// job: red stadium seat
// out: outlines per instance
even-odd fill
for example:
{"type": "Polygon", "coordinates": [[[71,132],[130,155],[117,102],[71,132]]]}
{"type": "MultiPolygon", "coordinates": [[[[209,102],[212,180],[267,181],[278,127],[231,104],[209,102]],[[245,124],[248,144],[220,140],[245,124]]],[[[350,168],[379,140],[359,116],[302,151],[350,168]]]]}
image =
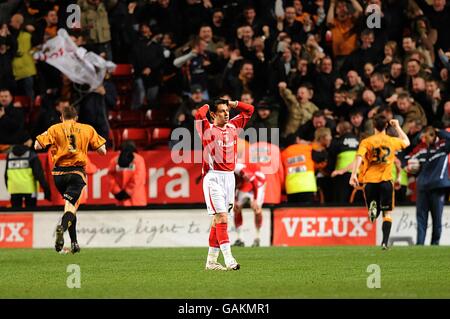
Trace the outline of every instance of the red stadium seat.
{"type": "Polygon", "coordinates": [[[13,104],[15,105],[19,105],[24,108],[30,108],[32,107],[31,98],[27,96],[16,96],[15,95],[13,104]]]}
{"type": "Polygon", "coordinates": [[[139,110],[135,110],[137,111],[110,111],[109,114],[109,120],[111,127],[115,128],[124,127],[137,127],[142,126],[144,119],[145,114],[141,111],[139,110]]]}
{"type": "Polygon", "coordinates": [[[25,117],[25,125],[30,125],[37,116],[37,110],[33,109],[33,105],[30,97],[26,96],[15,96],[14,99],[13,105],[17,107],[21,107],[24,113],[25,117]]]}
{"type": "Polygon", "coordinates": [[[163,128],[157,127],[152,130],[152,141],[155,142],[167,142],[169,141],[172,129],[170,128],[163,128]]]}
{"type": "Polygon", "coordinates": [[[111,130],[112,134],[112,137],[114,149],[117,150],[119,149],[122,141],[121,138],[122,131],[119,129],[113,129],[111,130]]]}
{"type": "Polygon", "coordinates": [[[172,129],[171,128],[163,127],[156,127],[151,129],[151,133],[152,141],[151,148],[154,149],[167,149],[169,146],[169,142],[172,129]]]}
{"type": "Polygon", "coordinates": [[[173,116],[168,108],[156,108],[151,110],[151,113],[147,113],[147,115],[145,119],[148,125],[151,126],[167,125],[168,122],[169,124],[172,116],[173,116]],[[148,117],[148,114],[150,114],[150,117],[148,117]]]}
{"type": "Polygon", "coordinates": [[[133,66],[130,64],[117,64],[115,69],[113,73],[112,74],[113,77],[132,77],[133,73],[133,66]]]}
{"type": "Polygon", "coordinates": [[[121,141],[127,140],[131,140],[135,142],[136,146],[141,149],[144,148],[144,149],[149,147],[151,142],[151,133],[149,129],[143,128],[126,128],[122,130],[121,139],[121,141]]]}
{"type": "Polygon", "coordinates": [[[42,99],[40,95],[37,95],[34,102],[34,106],[36,107],[40,107],[42,103],[42,99]]]}
{"type": "Polygon", "coordinates": [[[131,88],[131,81],[126,85],[130,85],[130,92],[126,94],[119,94],[117,97],[117,101],[115,107],[115,109],[119,110],[122,109],[130,109],[131,103],[132,103],[131,88]]]}
{"type": "Polygon", "coordinates": [[[117,111],[111,110],[113,111],[108,111],[108,120],[110,123],[116,121],[116,119],[118,111],[117,111]]]}
{"type": "Polygon", "coordinates": [[[134,72],[132,64],[117,64],[116,68],[112,74],[112,79],[116,87],[117,91],[119,95],[117,104],[117,108],[124,108],[128,107],[131,103],[131,98],[133,87],[133,74],[134,72]]]}
{"type": "Polygon", "coordinates": [[[111,130],[109,132],[109,138],[111,141],[111,149],[114,150],[115,150],[117,146],[116,146],[115,142],[116,144],[115,135],[114,137],[114,132],[115,131],[111,130]]]}
{"type": "Polygon", "coordinates": [[[173,93],[169,93],[167,94],[161,94],[159,98],[159,102],[162,106],[175,107],[175,108],[182,103],[182,100],[179,95],[173,93]]]}

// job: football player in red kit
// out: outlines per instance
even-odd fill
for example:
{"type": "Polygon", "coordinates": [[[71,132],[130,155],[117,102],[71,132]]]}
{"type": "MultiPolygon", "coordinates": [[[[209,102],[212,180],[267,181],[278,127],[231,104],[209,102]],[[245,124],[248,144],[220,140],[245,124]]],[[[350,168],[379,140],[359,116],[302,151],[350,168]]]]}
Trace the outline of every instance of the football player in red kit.
{"type": "Polygon", "coordinates": [[[234,218],[235,226],[238,238],[234,244],[234,246],[244,246],[244,242],[242,241],[240,229],[242,225],[242,208],[246,201],[250,199],[250,205],[255,215],[255,222],[256,234],[252,247],[260,247],[260,230],[262,223],[262,206],[264,202],[266,183],[266,178],[260,167],[257,163],[253,163],[245,164],[239,163],[236,164],[235,173],[238,179],[238,189],[236,193],[236,199],[234,209],[234,218]]]}
{"type": "Polygon", "coordinates": [[[232,211],[234,205],[235,187],[235,178],[234,173],[237,156],[237,146],[238,130],[243,129],[253,114],[254,106],[236,101],[218,99],[210,106],[206,104],[199,108],[196,114],[196,129],[202,141],[203,151],[203,165],[202,169],[203,181],[203,190],[208,213],[212,218],[209,242],[209,250],[205,269],[211,270],[238,270],[240,266],[232,255],[228,234],[228,216],[232,211]],[[240,111],[238,115],[229,120],[230,108],[234,108],[240,111]],[[222,266],[217,260],[221,250],[227,267],[222,266]],[[207,117],[208,111],[213,123],[209,121],[207,117]]]}

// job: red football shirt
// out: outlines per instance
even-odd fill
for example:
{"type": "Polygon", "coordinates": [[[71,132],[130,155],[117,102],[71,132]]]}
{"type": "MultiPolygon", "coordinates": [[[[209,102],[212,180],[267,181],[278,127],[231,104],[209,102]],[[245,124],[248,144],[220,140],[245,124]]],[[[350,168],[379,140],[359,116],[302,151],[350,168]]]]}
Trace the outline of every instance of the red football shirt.
{"type": "Polygon", "coordinates": [[[237,155],[237,147],[238,129],[243,129],[252,116],[254,110],[253,106],[242,102],[238,102],[237,109],[242,112],[232,119],[223,127],[219,127],[209,122],[206,116],[209,109],[209,105],[204,105],[196,112],[196,128],[202,141],[203,149],[203,165],[202,170],[204,176],[209,170],[226,171],[234,171],[237,155]]]}

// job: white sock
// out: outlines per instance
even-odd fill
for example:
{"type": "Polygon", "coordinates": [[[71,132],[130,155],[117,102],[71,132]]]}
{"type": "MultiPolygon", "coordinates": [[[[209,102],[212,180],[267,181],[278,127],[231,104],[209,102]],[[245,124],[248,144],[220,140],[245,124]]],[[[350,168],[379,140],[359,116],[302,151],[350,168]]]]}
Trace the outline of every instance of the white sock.
{"type": "Polygon", "coordinates": [[[231,252],[231,247],[230,243],[228,243],[220,245],[220,250],[222,251],[224,258],[226,266],[227,265],[231,264],[234,260],[234,259],[231,252]]]}
{"type": "Polygon", "coordinates": [[[255,239],[260,239],[260,229],[256,229],[255,235],[255,239]]]}
{"type": "Polygon", "coordinates": [[[208,255],[207,259],[207,263],[213,262],[211,263],[216,263],[219,256],[220,252],[220,248],[213,247],[209,247],[208,255]]]}
{"type": "Polygon", "coordinates": [[[237,239],[240,240],[241,240],[241,232],[240,228],[242,227],[237,227],[239,228],[236,228],[237,239]]]}

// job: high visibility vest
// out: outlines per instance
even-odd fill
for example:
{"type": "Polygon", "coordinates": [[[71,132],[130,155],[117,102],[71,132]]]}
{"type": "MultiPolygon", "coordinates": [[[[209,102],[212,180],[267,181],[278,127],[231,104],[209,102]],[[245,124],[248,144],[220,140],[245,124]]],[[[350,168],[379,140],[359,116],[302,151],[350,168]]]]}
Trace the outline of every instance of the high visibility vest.
{"type": "Polygon", "coordinates": [[[32,170],[30,166],[30,158],[31,152],[27,150],[23,155],[19,156],[14,155],[11,151],[8,155],[7,162],[8,193],[12,194],[32,194],[37,192],[38,183],[35,179],[32,170]]]}
{"type": "Polygon", "coordinates": [[[284,167],[285,167],[285,185],[287,194],[303,193],[308,192],[317,192],[317,187],[314,168],[314,162],[312,159],[312,145],[308,144],[296,144],[288,147],[281,154],[284,167]]]}
{"type": "MultiPolygon", "coordinates": [[[[408,178],[407,173],[405,169],[401,169],[400,172],[400,185],[403,186],[407,186],[408,184],[408,178]]],[[[397,170],[395,166],[394,166],[392,171],[393,179],[394,183],[397,179],[397,170]]]]}
{"type": "MultiPolygon", "coordinates": [[[[357,152],[355,151],[357,150],[347,150],[349,151],[344,151],[338,154],[337,157],[336,165],[335,169],[338,170],[342,169],[346,167],[351,163],[352,163],[355,158],[357,152]]],[[[351,172],[351,169],[348,171],[351,172]]]]}

